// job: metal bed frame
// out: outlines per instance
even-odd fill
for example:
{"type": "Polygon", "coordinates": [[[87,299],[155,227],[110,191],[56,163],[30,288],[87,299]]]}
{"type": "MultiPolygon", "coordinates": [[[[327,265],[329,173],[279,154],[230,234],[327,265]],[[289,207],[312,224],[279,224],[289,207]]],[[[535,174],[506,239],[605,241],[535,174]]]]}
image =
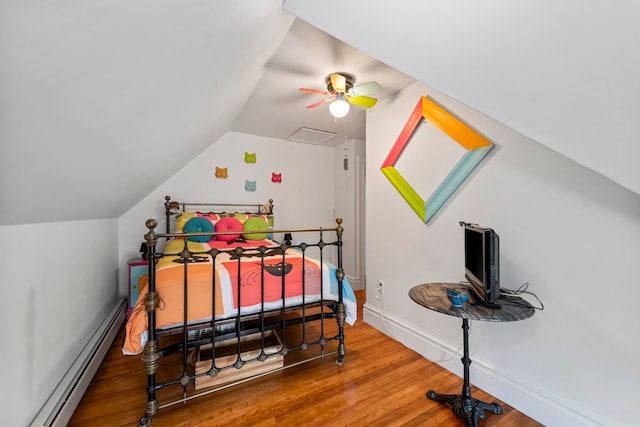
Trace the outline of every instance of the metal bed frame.
{"type": "MultiPolygon", "coordinates": [[[[194,323],[187,322],[186,273],[189,264],[188,259],[194,255],[216,256],[219,250],[215,249],[201,253],[189,251],[185,242],[184,250],[178,254],[183,260],[185,272],[184,319],[182,325],[168,329],[156,330],[156,311],[160,306],[162,297],[156,289],[155,261],[165,256],[157,250],[159,239],[171,239],[188,236],[194,233],[170,233],[171,217],[192,208],[203,209],[243,209],[248,213],[273,215],[273,199],[267,204],[236,204],[184,203],[176,202],[166,195],[165,200],[166,233],[159,234],[155,231],[159,223],[154,219],[146,220],[148,231],[145,235],[146,257],[149,261],[148,278],[148,293],[143,300],[148,320],[148,340],[145,345],[141,357],[147,377],[147,401],[144,413],[139,422],[140,426],[148,426],[160,409],[180,403],[237,385],[262,376],[333,354],[337,355],[336,364],[341,367],[345,356],[344,327],[346,316],[343,298],[343,280],[345,276],[342,263],[342,219],[337,217],[335,228],[318,228],[271,230],[272,233],[289,233],[281,245],[284,266],[286,249],[295,248],[305,254],[310,248],[319,251],[321,263],[328,248],[337,248],[336,276],[339,295],[338,301],[325,300],[322,291],[320,301],[289,307],[283,306],[276,310],[265,310],[263,300],[261,312],[241,315],[239,307],[235,317],[216,321],[213,312],[210,321],[194,323]],[[265,336],[275,330],[281,331],[283,339],[276,353],[284,357],[291,351],[306,350],[312,346],[319,346],[320,354],[250,377],[202,391],[193,390],[196,378],[207,376],[214,377],[226,369],[240,369],[246,364],[264,362],[267,358],[265,351],[265,336]],[[213,352],[211,368],[205,372],[195,373],[189,363],[189,351],[210,344],[213,352]],[[215,361],[215,342],[237,340],[237,358],[233,365],[217,367],[215,361]],[[181,353],[181,374],[169,380],[160,381],[157,376],[162,358],[175,353],[181,353]],[[260,334],[261,346],[258,357],[248,360],[242,359],[240,341],[243,336],[260,334]],[[182,387],[182,396],[169,402],[160,404],[156,392],[167,387],[182,387]],[[311,233],[319,238],[313,243],[291,244],[291,236],[311,233]],[[302,332],[300,342],[287,342],[286,329],[299,326],[302,332]],[[308,322],[319,322],[320,329],[319,337],[309,338],[305,332],[308,322]],[[337,321],[338,333],[329,337],[323,323],[328,319],[337,321]],[[174,336],[173,341],[164,347],[160,345],[161,338],[174,336]],[[325,346],[331,342],[337,342],[337,351],[326,351],[325,346]]],[[[262,263],[268,248],[262,246],[257,248],[262,263]]],[[[245,250],[230,248],[240,258],[245,250]]],[[[241,286],[238,286],[237,296],[240,301],[241,286]]],[[[212,289],[215,289],[215,274],[213,274],[212,289]]],[[[284,296],[284,278],[282,279],[282,291],[284,296]]],[[[264,276],[261,283],[264,288],[264,276]]]]}

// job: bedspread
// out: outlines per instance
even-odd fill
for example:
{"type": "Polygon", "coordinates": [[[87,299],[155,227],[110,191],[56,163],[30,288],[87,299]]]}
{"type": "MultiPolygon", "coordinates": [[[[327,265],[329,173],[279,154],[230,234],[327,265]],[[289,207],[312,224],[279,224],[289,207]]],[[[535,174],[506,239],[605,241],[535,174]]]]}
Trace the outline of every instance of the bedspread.
{"type": "MultiPolygon", "coordinates": [[[[308,256],[303,257],[301,251],[294,248],[287,248],[283,256],[283,249],[271,240],[244,242],[235,244],[230,248],[225,242],[200,243],[188,241],[188,249],[194,254],[188,259],[186,271],[187,282],[188,322],[192,323],[211,320],[212,307],[215,303],[215,320],[236,316],[278,309],[284,306],[294,306],[318,301],[322,299],[338,301],[338,283],[335,273],[336,267],[327,262],[321,262],[308,256]],[[214,258],[206,253],[213,247],[220,250],[214,258]],[[239,257],[232,248],[240,246],[244,249],[239,257]],[[211,294],[212,283],[215,283],[215,299],[211,294]],[[264,257],[260,256],[259,246],[264,246],[264,257]]],[[[160,304],[156,312],[156,329],[167,328],[184,324],[184,289],[185,263],[177,254],[184,249],[184,240],[176,239],[168,242],[164,249],[165,256],[159,260],[156,269],[156,289],[160,297],[160,304]]],[[[139,296],[127,322],[123,353],[128,355],[139,354],[143,349],[148,337],[147,313],[144,306],[144,299],[148,288],[140,286],[139,296]]],[[[348,324],[353,325],[356,319],[356,299],[348,280],[343,278],[343,296],[348,324]]]]}

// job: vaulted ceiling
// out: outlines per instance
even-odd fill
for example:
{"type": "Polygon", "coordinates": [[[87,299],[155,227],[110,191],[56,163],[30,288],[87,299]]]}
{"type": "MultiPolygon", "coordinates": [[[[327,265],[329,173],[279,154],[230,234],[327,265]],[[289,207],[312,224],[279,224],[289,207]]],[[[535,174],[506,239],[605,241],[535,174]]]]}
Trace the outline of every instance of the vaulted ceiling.
{"type": "Polygon", "coordinates": [[[416,79],[463,102],[548,147],[640,194],[640,120],[640,84],[635,74],[640,64],[640,52],[635,45],[640,35],[640,5],[631,0],[609,3],[594,0],[490,1],[458,0],[373,2],[365,0],[323,0],[222,0],[133,2],[121,0],[39,2],[34,0],[5,0],[0,5],[0,225],[117,217],[230,130],[285,139],[301,126],[363,139],[365,111],[352,108],[348,121],[333,121],[324,107],[313,110],[303,108],[319,99],[297,91],[300,86],[322,89],[326,74],[336,71],[354,72],[359,84],[374,79],[383,86],[379,98],[390,96],[416,79]]]}
{"type": "Polygon", "coordinates": [[[324,31],[428,85],[470,106],[548,147],[640,194],[640,169],[637,165],[640,154],[640,82],[636,75],[640,62],[640,51],[636,46],[640,36],[640,3],[628,0],[613,3],[594,0],[542,0],[508,1],[441,0],[429,1],[402,0],[375,5],[365,0],[309,2],[302,0],[285,0],[285,9],[324,31]]]}

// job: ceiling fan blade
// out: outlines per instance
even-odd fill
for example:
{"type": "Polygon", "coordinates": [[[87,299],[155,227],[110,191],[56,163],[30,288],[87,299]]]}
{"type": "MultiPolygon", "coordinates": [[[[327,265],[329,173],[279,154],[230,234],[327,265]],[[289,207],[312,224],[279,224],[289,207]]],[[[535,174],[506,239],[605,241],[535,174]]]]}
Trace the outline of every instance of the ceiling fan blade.
{"type": "Polygon", "coordinates": [[[329,102],[333,101],[333,97],[329,98],[327,98],[313,104],[307,106],[306,108],[308,109],[312,109],[329,102]]]}
{"type": "Polygon", "coordinates": [[[375,98],[370,97],[366,96],[351,96],[347,98],[347,99],[349,103],[363,107],[368,108],[370,108],[377,104],[377,99],[375,98]]]}
{"type": "Polygon", "coordinates": [[[327,91],[314,89],[304,88],[303,88],[298,89],[302,92],[315,94],[329,96],[327,95],[332,95],[327,91]]]}
{"type": "Polygon", "coordinates": [[[330,75],[331,84],[334,90],[339,93],[345,93],[346,89],[346,79],[343,75],[335,73],[334,73],[330,75]]]}
{"type": "Polygon", "coordinates": [[[369,95],[375,93],[380,90],[380,85],[374,81],[370,81],[372,82],[365,83],[354,87],[349,90],[349,96],[362,96],[369,95]]]}

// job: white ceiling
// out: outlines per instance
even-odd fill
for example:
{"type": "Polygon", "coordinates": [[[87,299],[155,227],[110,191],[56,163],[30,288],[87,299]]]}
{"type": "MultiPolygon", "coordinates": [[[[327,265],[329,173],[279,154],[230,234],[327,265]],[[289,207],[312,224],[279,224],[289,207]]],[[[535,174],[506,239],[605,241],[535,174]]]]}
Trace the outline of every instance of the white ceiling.
{"type": "Polygon", "coordinates": [[[284,8],[307,22],[418,80],[462,102],[531,138],[605,176],[640,195],[640,169],[637,165],[640,154],[640,81],[640,50],[637,46],[640,35],[640,2],[629,0],[606,2],[598,0],[450,0],[373,2],[366,0],[326,0],[319,2],[300,0],[285,0],[284,8]]]}
{"type": "Polygon", "coordinates": [[[365,140],[365,124],[366,108],[351,106],[349,114],[345,118],[335,119],[329,112],[327,103],[311,110],[305,107],[327,97],[300,92],[300,87],[327,90],[326,77],[332,72],[347,72],[355,76],[354,86],[374,80],[381,85],[381,90],[371,96],[381,99],[391,96],[416,81],[415,80],[323,32],[301,20],[295,20],[280,46],[266,65],[262,76],[244,107],[233,127],[234,131],[283,139],[287,139],[293,132],[302,127],[332,132],[337,134],[332,140],[326,141],[330,146],[344,142],[344,136],[365,140]]]}
{"type": "Polygon", "coordinates": [[[126,0],[60,0],[52,3],[33,0],[3,0],[0,11],[0,225],[118,217],[230,130],[285,139],[301,126],[364,139],[364,109],[353,106],[347,120],[333,121],[325,105],[314,110],[304,109],[320,97],[299,92],[298,87],[324,89],[324,77],[334,71],[355,73],[358,83],[377,80],[384,88],[377,97],[386,98],[416,79],[467,104],[489,116],[640,194],[640,120],[640,84],[635,74],[640,65],[639,34],[640,3],[630,0],[608,3],[592,0],[458,1],[397,0],[393,2],[286,0],[282,11],[282,0],[212,0],[133,2],[126,0]]]}
{"type": "Polygon", "coordinates": [[[0,195],[1,204],[0,225],[119,217],[228,131],[262,75],[263,69],[288,31],[294,17],[281,10],[282,0],[155,0],[151,2],[123,0],[62,0],[47,2],[32,0],[3,0],[0,4],[0,195]]]}

